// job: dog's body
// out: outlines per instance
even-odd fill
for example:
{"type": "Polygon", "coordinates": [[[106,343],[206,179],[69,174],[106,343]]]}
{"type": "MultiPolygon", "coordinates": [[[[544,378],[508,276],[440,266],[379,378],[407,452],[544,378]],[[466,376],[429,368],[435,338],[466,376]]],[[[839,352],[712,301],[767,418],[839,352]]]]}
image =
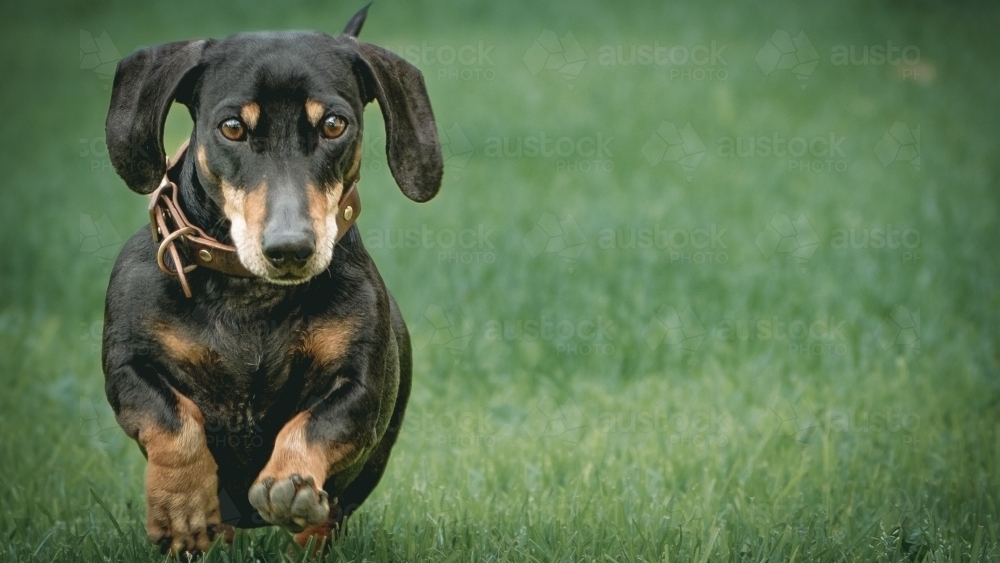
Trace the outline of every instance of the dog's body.
{"type": "Polygon", "coordinates": [[[359,179],[363,107],[377,99],[386,119],[388,161],[399,186],[412,199],[423,202],[435,195],[441,179],[441,157],[431,110],[419,71],[392,54],[354,39],[365,18],[362,10],[338,39],[317,33],[241,34],[219,42],[201,41],[163,45],[133,54],[118,65],[108,122],[109,155],[130,188],[148,194],[164,174],[162,122],[174,98],[189,106],[195,125],[186,155],[171,170],[184,214],[211,237],[234,246],[250,277],[233,277],[201,267],[187,274],[191,297],[186,297],[178,278],[165,276],[157,262],[158,245],[144,228],[126,242],[113,271],[107,297],[103,357],[107,395],[121,425],[148,457],[146,488],[149,539],[177,552],[204,550],[222,523],[243,527],[277,524],[307,536],[329,534],[364,500],[379,481],[400,428],[410,388],[411,368],[409,336],[399,311],[362,244],[357,227],[338,234],[336,220],[352,212],[341,208],[343,193],[359,179]]]}

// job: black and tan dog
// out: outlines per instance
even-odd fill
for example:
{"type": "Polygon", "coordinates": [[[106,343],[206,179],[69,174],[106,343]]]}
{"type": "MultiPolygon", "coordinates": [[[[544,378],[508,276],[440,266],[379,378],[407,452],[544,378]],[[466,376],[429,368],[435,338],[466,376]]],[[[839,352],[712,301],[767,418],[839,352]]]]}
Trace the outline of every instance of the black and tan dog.
{"type": "Polygon", "coordinates": [[[108,152],[117,172],[132,190],[147,195],[160,185],[167,170],[162,137],[166,114],[175,100],[188,106],[195,125],[185,154],[170,169],[177,207],[164,215],[184,216],[203,238],[216,240],[220,255],[232,249],[234,273],[209,269],[212,252],[187,243],[195,231],[141,230],[125,244],[112,273],[106,304],[103,356],[107,396],[123,429],[146,454],[147,531],[151,540],[176,553],[206,550],[215,534],[229,527],[284,526],[302,542],[312,535],[329,535],[369,494],[380,479],[401,426],[410,387],[412,351],[404,322],[350,219],[353,208],[342,204],[359,177],[365,104],[377,100],[385,119],[388,164],[397,183],[407,197],[421,203],[435,196],[442,177],[442,158],[430,104],[420,71],[392,53],[356,40],[367,10],[360,11],[339,37],[307,32],[238,34],[225,39],[171,43],[141,50],[123,59],[117,67],[107,125],[108,152]],[[185,269],[180,277],[164,275],[164,269],[185,269]]]}

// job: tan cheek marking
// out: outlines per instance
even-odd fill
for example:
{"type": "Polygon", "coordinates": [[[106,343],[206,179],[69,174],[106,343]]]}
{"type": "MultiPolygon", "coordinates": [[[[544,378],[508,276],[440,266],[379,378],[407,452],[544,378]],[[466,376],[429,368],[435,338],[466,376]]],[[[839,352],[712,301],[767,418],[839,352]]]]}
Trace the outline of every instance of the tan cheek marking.
{"type": "Polygon", "coordinates": [[[308,99],[305,103],[305,108],[306,114],[310,122],[313,126],[317,125],[323,116],[325,108],[324,108],[323,104],[316,100],[308,99]]]}
{"type": "Polygon", "coordinates": [[[197,155],[196,159],[199,167],[203,175],[205,176],[213,182],[217,184],[219,183],[219,178],[210,168],[208,164],[207,152],[204,146],[198,146],[196,151],[197,155]]]}
{"type": "Polygon", "coordinates": [[[262,183],[259,187],[246,194],[243,201],[243,211],[247,227],[248,233],[255,237],[263,232],[263,226],[266,213],[266,203],[267,185],[262,183]]]}
{"type": "Polygon", "coordinates": [[[226,182],[222,182],[222,189],[224,200],[224,204],[223,209],[224,213],[228,219],[232,220],[234,216],[243,216],[244,212],[244,193],[226,182]]]}
{"type": "Polygon", "coordinates": [[[357,182],[359,179],[360,166],[363,152],[360,143],[354,154],[350,170],[346,176],[347,181],[347,185],[351,185],[357,182]]]}
{"type": "Polygon", "coordinates": [[[318,241],[324,240],[327,234],[327,221],[328,217],[337,213],[340,199],[344,189],[342,183],[335,183],[327,186],[325,191],[321,191],[313,184],[306,185],[309,204],[309,215],[318,241]]]}
{"type": "Polygon", "coordinates": [[[249,129],[256,129],[260,115],[260,107],[253,101],[242,106],[240,114],[243,121],[249,129]]]}
{"type": "Polygon", "coordinates": [[[304,355],[313,358],[316,364],[331,364],[344,357],[348,350],[356,330],[356,321],[352,318],[320,321],[309,327],[303,336],[298,348],[299,352],[304,355]]]}

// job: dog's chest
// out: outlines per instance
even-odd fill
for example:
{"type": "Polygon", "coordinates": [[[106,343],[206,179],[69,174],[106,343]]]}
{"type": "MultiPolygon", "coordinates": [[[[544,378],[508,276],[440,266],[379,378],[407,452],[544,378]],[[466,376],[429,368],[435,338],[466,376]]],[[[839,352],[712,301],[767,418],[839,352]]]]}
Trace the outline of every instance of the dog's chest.
{"type": "Polygon", "coordinates": [[[220,316],[190,322],[160,322],[155,329],[155,336],[175,375],[186,387],[223,410],[231,409],[266,414],[275,403],[297,401],[311,393],[321,392],[328,381],[332,381],[349,350],[355,331],[355,324],[351,318],[301,318],[273,320],[265,318],[227,318],[220,316]]]}

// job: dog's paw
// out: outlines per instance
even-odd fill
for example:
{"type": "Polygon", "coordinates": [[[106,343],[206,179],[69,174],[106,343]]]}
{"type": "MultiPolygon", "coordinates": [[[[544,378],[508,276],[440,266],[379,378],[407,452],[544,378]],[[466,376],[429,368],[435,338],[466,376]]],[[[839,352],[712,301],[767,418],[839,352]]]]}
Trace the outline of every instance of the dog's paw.
{"type": "Polygon", "coordinates": [[[327,492],[318,487],[313,477],[303,477],[296,473],[277,481],[274,477],[264,477],[251,487],[249,494],[249,501],[265,520],[272,524],[281,526],[293,532],[300,532],[306,528],[324,523],[328,517],[331,508],[327,492]]]}
{"type": "Polygon", "coordinates": [[[150,541],[160,546],[161,552],[179,556],[187,554],[197,555],[206,551],[218,533],[226,533],[221,523],[217,485],[217,478],[214,471],[196,471],[190,466],[169,467],[150,464],[147,468],[147,533],[150,541]]]}

